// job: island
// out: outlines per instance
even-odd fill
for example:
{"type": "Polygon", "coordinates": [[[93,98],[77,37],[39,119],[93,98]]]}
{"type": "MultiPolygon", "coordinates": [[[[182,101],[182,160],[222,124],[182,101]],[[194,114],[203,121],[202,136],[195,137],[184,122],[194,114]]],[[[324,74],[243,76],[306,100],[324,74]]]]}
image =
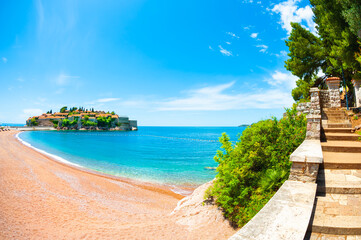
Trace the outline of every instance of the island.
{"type": "Polygon", "coordinates": [[[73,107],[69,109],[66,106],[61,108],[59,112],[52,113],[52,110],[42,114],[43,115],[29,117],[26,122],[26,126],[36,127],[34,126],[45,127],[53,127],[59,130],[105,130],[128,131],[133,131],[138,130],[137,124],[137,120],[129,120],[129,117],[123,116],[118,116],[114,111],[110,112],[100,111],[95,111],[94,108],[89,110],[82,107],[73,107]]]}

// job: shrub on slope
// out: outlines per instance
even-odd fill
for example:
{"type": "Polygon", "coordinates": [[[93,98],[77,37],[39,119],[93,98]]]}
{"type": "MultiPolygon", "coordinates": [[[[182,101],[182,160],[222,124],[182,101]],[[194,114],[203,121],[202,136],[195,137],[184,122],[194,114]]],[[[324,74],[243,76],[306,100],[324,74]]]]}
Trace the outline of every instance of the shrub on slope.
{"type": "Polygon", "coordinates": [[[216,203],[224,210],[225,217],[241,227],[251,219],[269,200],[288,177],[291,164],[289,157],[292,152],[301,144],[305,137],[306,129],[306,119],[304,115],[298,116],[295,107],[291,109],[286,109],[286,115],[280,120],[274,118],[258,122],[245,129],[238,141],[234,144],[230,143],[230,139],[224,132],[220,139],[222,151],[218,150],[214,160],[220,164],[217,168],[218,173],[213,186],[208,190],[207,197],[213,198],[216,203]]]}

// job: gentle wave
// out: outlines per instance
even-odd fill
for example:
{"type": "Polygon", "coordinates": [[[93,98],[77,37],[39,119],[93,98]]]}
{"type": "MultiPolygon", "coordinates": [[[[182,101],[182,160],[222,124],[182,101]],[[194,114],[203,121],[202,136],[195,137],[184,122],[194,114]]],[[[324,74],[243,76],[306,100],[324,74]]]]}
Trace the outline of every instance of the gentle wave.
{"type": "Polygon", "coordinates": [[[21,139],[19,136],[22,132],[18,133],[15,136],[22,144],[35,150],[38,152],[50,157],[56,160],[57,161],[70,165],[86,169],[85,167],[78,164],[73,163],[61,157],[54,154],[49,153],[43,150],[37,148],[33,146],[29,143],[21,139]]]}

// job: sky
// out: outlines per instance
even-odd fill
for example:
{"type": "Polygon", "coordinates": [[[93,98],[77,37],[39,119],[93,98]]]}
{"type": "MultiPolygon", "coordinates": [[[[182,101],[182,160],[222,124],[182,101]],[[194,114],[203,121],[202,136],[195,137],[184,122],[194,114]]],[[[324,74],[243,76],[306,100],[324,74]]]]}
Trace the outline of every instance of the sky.
{"type": "Polygon", "coordinates": [[[281,117],[285,107],[293,106],[291,91],[297,79],[284,68],[284,62],[287,58],[288,49],[285,42],[291,31],[290,22],[299,22],[312,32],[316,32],[311,8],[306,0],[269,1],[263,0],[229,0],[225,1],[203,0],[184,0],[180,1],[158,0],[106,0],[22,1],[0,0],[0,123],[25,123],[27,118],[50,110],[57,111],[63,106],[93,108],[97,110],[114,111],[120,115],[138,120],[138,126],[235,126],[252,123],[272,116],[281,117]]]}

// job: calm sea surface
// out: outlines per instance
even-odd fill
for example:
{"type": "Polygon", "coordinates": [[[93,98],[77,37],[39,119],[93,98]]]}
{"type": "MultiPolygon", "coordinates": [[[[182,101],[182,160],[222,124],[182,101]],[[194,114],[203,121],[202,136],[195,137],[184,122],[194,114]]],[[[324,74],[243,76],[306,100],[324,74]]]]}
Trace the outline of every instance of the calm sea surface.
{"type": "Polygon", "coordinates": [[[150,182],[178,185],[198,185],[213,179],[216,174],[214,170],[208,170],[204,167],[217,167],[213,158],[221,145],[218,139],[224,131],[231,137],[231,141],[237,141],[239,134],[246,128],[242,127],[139,127],[139,131],[131,132],[90,132],[68,131],[35,131],[23,132],[19,136],[22,140],[37,148],[58,156],[68,161],[90,169],[109,174],[137,179],[150,182]]]}

